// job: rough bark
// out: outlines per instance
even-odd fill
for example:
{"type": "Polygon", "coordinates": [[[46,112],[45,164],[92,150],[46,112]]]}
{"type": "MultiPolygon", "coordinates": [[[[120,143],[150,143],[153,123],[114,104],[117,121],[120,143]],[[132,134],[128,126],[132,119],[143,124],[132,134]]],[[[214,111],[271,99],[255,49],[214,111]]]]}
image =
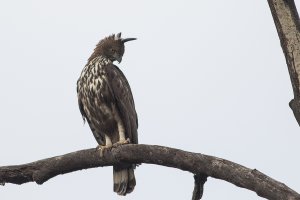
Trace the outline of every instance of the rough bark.
{"type": "Polygon", "coordinates": [[[300,127],[300,31],[300,23],[299,18],[295,4],[293,0],[268,0],[269,5],[281,43],[281,46],[283,50],[288,68],[293,89],[294,97],[289,104],[300,127]]]}
{"type": "Polygon", "coordinates": [[[268,199],[277,200],[300,200],[300,195],[285,185],[269,177],[255,169],[250,169],[243,166],[224,159],[198,153],[194,153],[172,148],[160,146],[138,144],[140,145],[127,144],[105,152],[102,158],[99,155],[99,151],[92,149],[83,150],[30,163],[21,165],[9,166],[0,167],[0,183],[4,184],[7,183],[21,184],[34,181],[39,184],[41,184],[53,177],[78,170],[103,166],[110,166],[116,164],[141,163],[155,164],[170,167],[176,168],[203,176],[199,180],[205,180],[205,176],[209,176],[217,179],[221,179],[231,183],[239,187],[245,188],[254,191],[260,196],[268,199]]]}

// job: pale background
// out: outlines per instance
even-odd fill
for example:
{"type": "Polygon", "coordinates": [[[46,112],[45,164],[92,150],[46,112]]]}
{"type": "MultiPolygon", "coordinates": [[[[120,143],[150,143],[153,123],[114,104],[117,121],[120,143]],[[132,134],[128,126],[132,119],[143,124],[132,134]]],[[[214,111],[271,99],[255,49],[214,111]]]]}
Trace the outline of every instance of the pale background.
{"type": "MultiPolygon", "coordinates": [[[[82,149],[96,147],[96,143],[88,126],[84,125],[77,105],[76,82],[83,67],[98,41],[109,34],[122,31],[124,37],[138,37],[137,41],[128,43],[121,67],[129,80],[134,94],[139,120],[139,139],[140,143],[163,145],[225,158],[248,167],[257,169],[284,183],[300,193],[300,160],[299,153],[300,130],[288,105],[293,96],[287,68],[267,1],[257,0],[245,1],[237,0],[145,1],[100,1],[92,0],[80,1],[0,0],[0,92],[0,159],[0,166],[25,163],[82,149]]],[[[20,186],[9,184],[0,188],[0,200],[21,199],[39,200],[66,199],[78,200],[83,199],[191,199],[193,184],[192,174],[175,169],[145,164],[136,169],[137,186],[133,193],[125,197],[120,197],[112,192],[112,167],[90,169],[56,177],[41,185],[29,183],[20,186]]],[[[260,199],[256,194],[223,181],[209,178],[205,186],[204,200],[225,199],[240,199],[247,200],[260,199]]]]}

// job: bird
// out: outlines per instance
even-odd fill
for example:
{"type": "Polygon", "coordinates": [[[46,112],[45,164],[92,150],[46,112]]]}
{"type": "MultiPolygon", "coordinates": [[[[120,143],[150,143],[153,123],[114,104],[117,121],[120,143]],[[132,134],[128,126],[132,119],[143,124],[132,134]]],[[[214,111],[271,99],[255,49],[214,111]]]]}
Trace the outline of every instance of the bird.
{"type": "MultiPolygon", "coordinates": [[[[138,119],[132,92],[128,81],[123,73],[114,63],[116,61],[121,62],[125,49],[124,44],[129,41],[136,40],[136,38],[122,38],[120,33],[110,35],[99,41],[83,69],[77,82],[77,92],[79,108],[83,120],[88,122],[90,128],[98,144],[98,148],[100,151],[100,157],[107,150],[121,145],[130,143],[134,144],[138,144],[138,119]]],[[[136,184],[134,172],[136,165],[132,164],[122,165],[113,165],[113,190],[119,195],[124,196],[132,192],[136,184]]]]}

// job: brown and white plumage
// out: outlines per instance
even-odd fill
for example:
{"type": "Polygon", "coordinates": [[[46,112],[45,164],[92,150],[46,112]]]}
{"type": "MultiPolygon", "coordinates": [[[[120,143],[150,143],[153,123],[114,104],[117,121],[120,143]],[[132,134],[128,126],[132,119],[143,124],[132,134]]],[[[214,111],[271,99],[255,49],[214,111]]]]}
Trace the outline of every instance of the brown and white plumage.
{"type": "MultiPolygon", "coordinates": [[[[137,133],[138,123],[133,97],[128,81],[122,72],[113,62],[117,60],[121,62],[124,51],[124,43],[136,38],[122,39],[121,33],[104,38],[99,42],[84,68],[77,83],[77,92],[80,111],[83,117],[88,123],[98,144],[102,147],[101,154],[103,149],[112,147],[112,145],[119,143],[126,143],[128,138],[131,143],[138,144],[138,137],[137,133]]],[[[135,165],[129,165],[125,166],[114,166],[113,175],[114,179],[114,191],[121,195],[125,195],[133,190],[136,183],[134,175],[134,171],[135,165]]]]}

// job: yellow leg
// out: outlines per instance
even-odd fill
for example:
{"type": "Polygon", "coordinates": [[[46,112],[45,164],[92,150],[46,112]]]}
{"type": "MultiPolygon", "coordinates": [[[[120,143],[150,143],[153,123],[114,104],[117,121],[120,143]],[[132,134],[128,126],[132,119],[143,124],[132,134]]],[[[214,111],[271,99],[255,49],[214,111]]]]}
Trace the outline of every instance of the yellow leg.
{"type": "Polygon", "coordinates": [[[108,149],[112,148],[113,144],[112,146],[112,142],[110,138],[106,135],[105,136],[105,146],[101,145],[98,146],[98,148],[100,151],[100,157],[103,157],[103,152],[107,149],[108,149]]]}
{"type": "Polygon", "coordinates": [[[121,140],[113,144],[113,147],[117,147],[124,144],[129,144],[130,143],[130,139],[128,138],[125,140],[126,139],[122,140],[121,140]]]}

